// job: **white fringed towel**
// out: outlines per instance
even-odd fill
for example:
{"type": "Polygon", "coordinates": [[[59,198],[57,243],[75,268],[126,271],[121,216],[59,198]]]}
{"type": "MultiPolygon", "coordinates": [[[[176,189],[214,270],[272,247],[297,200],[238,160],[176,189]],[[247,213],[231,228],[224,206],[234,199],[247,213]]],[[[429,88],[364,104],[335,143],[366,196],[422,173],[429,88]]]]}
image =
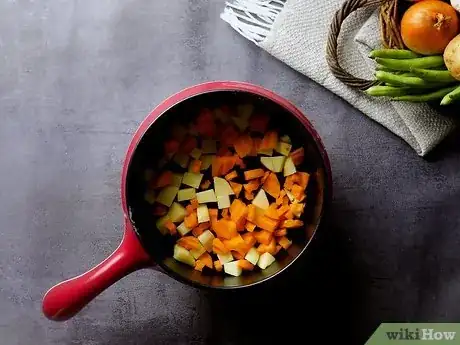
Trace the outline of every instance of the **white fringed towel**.
{"type": "MultiPolygon", "coordinates": [[[[330,23],[335,13],[340,7],[344,0],[233,0],[227,3],[221,17],[243,36],[248,39],[291,67],[340,96],[365,114],[405,140],[419,155],[424,156],[446,137],[455,128],[452,120],[441,115],[427,105],[402,102],[394,102],[370,97],[343,84],[330,73],[325,57],[325,49],[330,23]]],[[[373,78],[373,61],[367,57],[370,51],[380,46],[379,40],[378,11],[370,9],[355,12],[344,22],[339,39],[339,54],[342,67],[356,76],[369,79],[373,78]]]]}

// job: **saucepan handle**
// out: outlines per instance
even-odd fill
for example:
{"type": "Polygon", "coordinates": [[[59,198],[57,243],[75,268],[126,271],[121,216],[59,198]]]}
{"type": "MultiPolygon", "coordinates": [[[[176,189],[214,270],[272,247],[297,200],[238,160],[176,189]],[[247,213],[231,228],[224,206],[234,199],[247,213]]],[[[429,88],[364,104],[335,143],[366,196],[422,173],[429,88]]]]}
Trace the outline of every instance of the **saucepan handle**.
{"type": "Polygon", "coordinates": [[[75,315],[93,299],[103,291],[116,282],[133,271],[153,265],[151,259],[140,243],[135,233],[129,220],[126,218],[124,235],[120,245],[111,255],[102,262],[90,270],[83,274],[68,280],[62,282],[56,285],[47,291],[43,299],[42,309],[45,316],[50,319],[56,321],[63,321],[69,319],[75,315]]]}

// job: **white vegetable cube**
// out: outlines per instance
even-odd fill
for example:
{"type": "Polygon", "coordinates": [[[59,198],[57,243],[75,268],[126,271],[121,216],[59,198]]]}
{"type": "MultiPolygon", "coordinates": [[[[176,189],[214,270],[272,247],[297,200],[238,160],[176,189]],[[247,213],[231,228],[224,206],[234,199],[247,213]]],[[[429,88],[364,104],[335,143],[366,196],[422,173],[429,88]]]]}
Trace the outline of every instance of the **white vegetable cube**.
{"type": "Polygon", "coordinates": [[[210,219],[208,208],[205,203],[201,205],[199,205],[197,209],[197,213],[198,223],[201,223],[208,222],[210,219]]]}
{"type": "Polygon", "coordinates": [[[207,230],[197,237],[200,242],[208,252],[212,252],[212,248],[213,240],[216,238],[210,230],[207,230]]]}
{"type": "Polygon", "coordinates": [[[230,252],[226,254],[217,254],[217,256],[220,262],[223,264],[233,261],[233,257],[231,253],[230,252]]]}
{"type": "Polygon", "coordinates": [[[177,197],[179,202],[183,201],[190,200],[196,197],[196,190],[193,188],[186,188],[178,191],[178,193],[177,197]]]}
{"type": "Polygon", "coordinates": [[[291,139],[288,135],[284,135],[280,137],[280,141],[283,142],[291,144],[292,142],[291,143],[291,139]]]}
{"type": "Polygon", "coordinates": [[[290,152],[292,148],[292,145],[288,143],[280,141],[281,142],[278,142],[276,149],[276,151],[280,153],[284,156],[289,156],[290,152]]]}
{"type": "Polygon", "coordinates": [[[261,163],[269,170],[273,172],[278,173],[282,171],[286,158],[287,157],[281,156],[277,156],[273,157],[261,157],[261,163]]]}
{"type": "Polygon", "coordinates": [[[191,151],[190,156],[195,159],[199,159],[202,153],[201,149],[195,148],[191,151]]]}
{"type": "Polygon", "coordinates": [[[238,261],[232,261],[234,262],[229,262],[224,264],[224,269],[225,273],[226,273],[233,276],[240,276],[242,273],[242,268],[238,266],[238,261]]]}
{"type": "Polygon", "coordinates": [[[186,211],[184,207],[180,204],[176,202],[174,202],[170,208],[167,214],[173,223],[179,223],[183,221],[186,215],[186,211]]]}
{"type": "Polygon", "coordinates": [[[187,172],[183,174],[185,175],[184,176],[182,182],[183,184],[187,185],[196,189],[199,188],[201,181],[203,177],[203,174],[187,172]]]}
{"type": "Polygon", "coordinates": [[[186,227],[184,222],[183,222],[177,227],[177,231],[182,235],[180,236],[184,236],[192,230],[193,229],[190,229],[186,227]]]}
{"type": "Polygon", "coordinates": [[[288,176],[292,175],[292,174],[296,173],[296,168],[293,162],[291,157],[287,157],[285,162],[284,165],[284,173],[283,173],[285,177],[288,176]]]}
{"type": "Polygon", "coordinates": [[[214,159],[215,159],[215,155],[205,155],[201,156],[202,165],[201,166],[201,171],[206,170],[211,166],[214,159]]]}
{"type": "Polygon", "coordinates": [[[189,156],[183,153],[182,153],[179,152],[174,155],[173,161],[183,168],[187,168],[190,158],[189,156]]]}
{"type": "Polygon", "coordinates": [[[165,223],[169,220],[170,220],[168,215],[166,215],[160,218],[156,221],[156,226],[159,231],[164,235],[165,235],[169,234],[169,230],[166,228],[165,223]]]}
{"type": "Polygon", "coordinates": [[[171,185],[176,187],[180,187],[182,182],[183,176],[183,174],[174,173],[172,178],[172,182],[171,185]]]}
{"type": "Polygon", "coordinates": [[[230,207],[231,203],[230,204],[230,199],[229,195],[221,195],[216,197],[217,199],[218,209],[222,209],[230,207]]]}
{"type": "Polygon", "coordinates": [[[158,196],[156,201],[168,207],[170,207],[174,200],[178,192],[179,188],[174,186],[167,186],[162,189],[158,195],[158,196]]]}
{"type": "Polygon", "coordinates": [[[197,249],[190,250],[191,255],[196,259],[198,259],[202,254],[206,252],[206,249],[202,246],[201,246],[197,249]]]}
{"type": "Polygon", "coordinates": [[[256,249],[257,248],[252,247],[247,253],[245,257],[245,259],[251,263],[251,264],[256,265],[258,261],[260,255],[256,249]]]}
{"type": "Polygon", "coordinates": [[[215,140],[211,140],[205,139],[202,142],[202,152],[203,154],[207,154],[216,153],[217,151],[217,145],[215,140]]]}
{"type": "Polygon", "coordinates": [[[232,117],[232,120],[236,126],[241,130],[239,131],[245,131],[249,124],[248,121],[248,119],[239,117],[232,117]]]}
{"type": "Polygon", "coordinates": [[[218,177],[214,177],[213,182],[214,180],[214,187],[215,193],[217,197],[227,195],[234,195],[234,193],[230,185],[224,178],[218,177]]]}
{"type": "Polygon", "coordinates": [[[269,266],[274,262],[275,262],[275,259],[270,253],[266,252],[261,255],[260,256],[258,261],[257,264],[261,269],[265,269],[269,266]]]}
{"type": "Polygon", "coordinates": [[[296,200],[294,196],[291,192],[286,189],[285,190],[286,194],[288,197],[291,203],[292,202],[296,202],[296,200]]]}
{"type": "Polygon", "coordinates": [[[178,245],[175,245],[174,250],[173,258],[180,262],[181,262],[190,266],[193,267],[195,266],[195,260],[194,258],[188,250],[178,245]]]}
{"type": "Polygon", "coordinates": [[[144,195],[144,199],[150,204],[152,204],[156,201],[155,192],[152,190],[147,190],[144,195]]]}
{"type": "Polygon", "coordinates": [[[269,207],[269,202],[265,192],[263,189],[260,189],[252,202],[253,205],[263,210],[267,210],[269,207]]]}
{"type": "Polygon", "coordinates": [[[195,194],[199,204],[208,203],[217,202],[217,199],[215,193],[213,189],[208,189],[210,190],[203,191],[195,194]]]}

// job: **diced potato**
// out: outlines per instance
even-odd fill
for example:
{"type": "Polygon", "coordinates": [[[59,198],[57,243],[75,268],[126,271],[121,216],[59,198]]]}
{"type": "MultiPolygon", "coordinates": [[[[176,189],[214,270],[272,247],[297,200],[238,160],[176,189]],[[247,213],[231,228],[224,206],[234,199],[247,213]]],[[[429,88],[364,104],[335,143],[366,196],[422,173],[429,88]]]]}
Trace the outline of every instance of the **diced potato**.
{"type": "Polygon", "coordinates": [[[287,143],[292,144],[291,138],[288,135],[284,135],[280,137],[280,141],[283,142],[287,143]]]}
{"type": "Polygon", "coordinates": [[[159,231],[164,235],[166,235],[170,233],[166,226],[165,227],[166,222],[170,220],[168,215],[166,215],[160,218],[156,221],[156,226],[159,231]]]}
{"type": "Polygon", "coordinates": [[[183,222],[177,227],[177,231],[183,236],[184,236],[192,230],[193,229],[190,229],[186,227],[184,222],[183,222]]]}
{"type": "Polygon", "coordinates": [[[273,149],[259,149],[257,153],[260,155],[268,156],[272,156],[273,154],[273,149]]]}
{"type": "Polygon", "coordinates": [[[292,146],[291,144],[280,141],[281,142],[278,142],[276,149],[276,151],[280,153],[284,156],[289,156],[290,152],[292,148],[292,146]]]}
{"type": "Polygon", "coordinates": [[[249,120],[249,119],[252,114],[254,109],[254,105],[249,103],[248,104],[244,104],[240,105],[237,106],[237,111],[238,117],[243,118],[241,119],[249,120]]]}
{"type": "Polygon", "coordinates": [[[248,127],[249,123],[248,119],[246,119],[238,117],[232,117],[232,120],[236,126],[241,130],[239,131],[244,131],[248,127]]]}
{"type": "Polygon", "coordinates": [[[202,153],[205,154],[209,154],[216,153],[217,151],[217,145],[215,140],[205,139],[202,142],[202,153]]]}
{"type": "Polygon", "coordinates": [[[191,158],[187,155],[179,152],[174,155],[173,161],[183,168],[187,168],[190,159],[191,158]]]}
{"type": "Polygon", "coordinates": [[[172,182],[171,185],[176,187],[180,187],[182,183],[183,175],[184,174],[174,173],[172,178],[172,182]]]}
{"type": "Polygon", "coordinates": [[[202,153],[201,149],[195,148],[191,151],[190,156],[195,159],[199,159],[202,153]]]}
{"type": "Polygon", "coordinates": [[[269,202],[265,192],[263,189],[260,189],[256,196],[252,202],[253,205],[263,210],[267,210],[269,207],[269,202]]]}
{"type": "Polygon", "coordinates": [[[186,211],[184,207],[180,204],[176,202],[174,202],[170,208],[167,214],[173,223],[179,223],[183,221],[186,215],[186,211]]]}
{"type": "Polygon", "coordinates": [[[155,193],[153,190],[147,190],[144,194],[144,198],[149,204],[153,204],[156,200],[155,193]]]}
{"type": "Polygon", "coordinates": [[[227,195],[216,196],[217,199],[218,209],[222,209],[230,207],[231,203],[230,202],[230,197],[227,195]]]}
{"type": "Polygon", "coordinates": [[[296,168],[293,162],[291,157],[287,157],[285,162],[284,165],[284,169],[283,174],[285,177],[293,174],[296,173],[296,168]]]}
{"type": "Polygon", "coordinates": [[[214,186],[216,197],[228,195],[234,195],[234,191],[232,189],[230,185],[224,178],[218,177],[214,177],[214,186]]]}
{"type": "Polygon", "coordinates": [[[182,182],[183,184],[187,185],[196,189],[198,189],[201,183],[202,177],[203,179],[203,174],[187,172],[185,172],[184,175],[182,182]]]}
{"type": "Polygon", "coordinates": [[[260,256],[258,261],[257,264],[261,269],[265,269],[269,266],[274,262],[275,262],[275,259],[270,253],[266,252],[261,255],[260,256]]]}
{"type": "Polygon", "coordinates": [[[291,192],[285,189],[286,194],[290,201],[291,202],[298,202],[294,196],[291,192]]]}
{"type": "Polygon", "coordinates": [[[261,157],[261,163],[269,170],[273,172],[278,173],[282,171],[283,169],[284,163],[286,159],[284,156],[277,156],[275,157],[261,157]]]}
{"type": "Polygon", "coordinates": [[[179,202],[190,200],[196,197],[196,190],[193,188],[186,188],[178,191],[178,195],[177,197],[179,202]]]}
{"type": "Polygon", "coordinates": [[[233,276],[240,276],[242,273],[242,268],[238,266],[238,261],[232,261],[234,262],[229,262],[224,264],[224,269],[225,273],[226,273],[233,276]]]}
{"type": "Polygon", "coordinates": [[[257,248],[252,247],[247,253],[245,257],[245,259],[251,263],[251,264],[256,265],[258,261],[260,255],[256,249],[257,248]]]}
{"type": "Polygon", "coordinates": [[[213,159],[214,161],[215,155],[203,155],[200,160],[202,161],[201,170],[201,171],[209,169],[212,164],[213,159]]]}
{"type": "Polygon", "coordinates": [[[215,193],[213,189],[208,189],[210,190],[203,191],[195,194],[198,201],[198,203],[202,204],[207,203],[217,202],[217,199],[215,193]]]}
{"type": "Polygon", "coordinates": [[[230,117],[225,113],[223,112],[221,108],[218,108],[214,109],[214,114],[215,118],[219,120],[224,124],[228,123],[230,121],[230,117]]]}
{"type": "Polygon", "coordinates": [[[198,236],[198,239],[208,252],[212,252],[212,247],[213,241],[215,237],[211,231],[209,230],[207,230],[202,233],[202,234],[198,236]]]}
{"type": "Polygon", "coordinates": [[[190,254],[196,259],[198,259],[202,254],[206,252],[205,248],[202,246],[200,246],[200,247],[196,249],[190,250],[190,254]]]}
{"type": "Polygon", "coordinates": [[[197,213],[198,223],[201,223],[208,222],[210,219],[208,208],[205,204],[201,204],[203,205],[199,205],[197,209],[197,213]]]}
{"type": "Polygon", "coordinates": [[[174,200],[178,192],[179,188],[174,186],[166,186],[159,193],[156,201],[168,207],[170,207],[174,200]]]}
{"type": "Polygon", "coordinates": [[[178,245],[174,245],[174,251],[173,258],[180,262],[181,262],[190,266],[193,267],[195,266],[195,260],[194,258],[188,250],[178,245]]]}
{"type": "Polygon", "coordinates": [[[226,254],[217,254],[217,256],[220,262],[223,264],[230,262],[233,260],[233,257],[231,253],[230,252],[226,254]]]}

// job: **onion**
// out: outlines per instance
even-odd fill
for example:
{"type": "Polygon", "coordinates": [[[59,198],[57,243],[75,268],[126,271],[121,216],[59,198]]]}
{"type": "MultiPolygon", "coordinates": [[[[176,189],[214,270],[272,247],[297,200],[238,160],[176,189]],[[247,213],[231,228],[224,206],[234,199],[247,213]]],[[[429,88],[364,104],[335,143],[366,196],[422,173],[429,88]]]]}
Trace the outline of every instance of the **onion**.
{"type": "Polygon", "coordinates": [[[448,69],[451,74],[455,79],[460,80],[460,35],[458,35],[449,43],[445,50],[444,55],[444,60],[446,65],[448,69]]]}
{"type": "Polygon", "coordinates": [[[401,35],[404,43],[410,50],[423,55],[431,55],[442,54],[448,43],[459,33],[459,22],[457,14],[454,8],[445,2],[437,0],[425,0],[412,5],[405,13],[401,21],[401,35]]]}

